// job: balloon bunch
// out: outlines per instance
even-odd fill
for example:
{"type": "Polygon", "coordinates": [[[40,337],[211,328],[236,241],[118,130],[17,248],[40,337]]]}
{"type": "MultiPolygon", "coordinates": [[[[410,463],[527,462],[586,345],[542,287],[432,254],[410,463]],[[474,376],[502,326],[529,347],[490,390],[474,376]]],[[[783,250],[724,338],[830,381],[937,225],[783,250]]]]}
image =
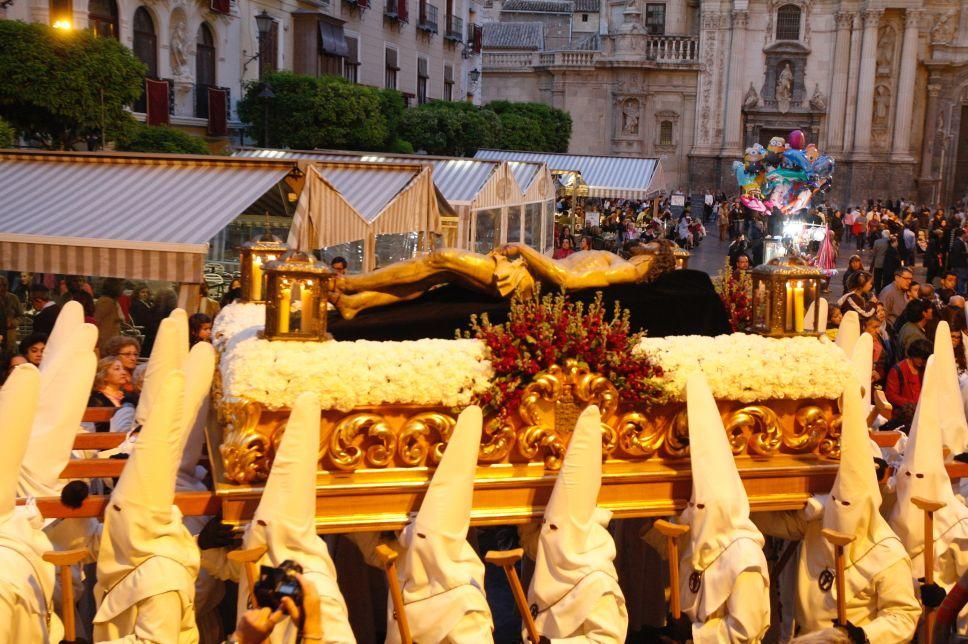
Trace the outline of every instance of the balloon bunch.
{"type": "Polygon", "coordinates": [[[733,161],[733,167],[737,182],[742,192],[741,201],[743,205],[755,211],[770,215],[775,208],[784,214],[790,214],[806,208],[815,192],[830,189],[835,163],[831,156],[821,155],[815,144],[805,144],[805,134],[800,130],[793,130],[786,141],[781,137],[773,137],[766,148],[757,144],[745,150],[743,161],[733,161]]]}

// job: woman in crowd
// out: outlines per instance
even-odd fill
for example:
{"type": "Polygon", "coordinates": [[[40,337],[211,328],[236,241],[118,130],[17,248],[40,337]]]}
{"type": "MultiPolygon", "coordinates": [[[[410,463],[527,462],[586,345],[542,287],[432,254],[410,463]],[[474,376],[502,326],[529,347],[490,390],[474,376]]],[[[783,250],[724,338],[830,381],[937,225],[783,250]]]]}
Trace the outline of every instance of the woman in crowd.
{"type": "Polygon", "coordinates": [[[45,346],[48,338],[45,334],[37,333],[30,335],[20,342],[19,353],[29,363],[39,368],[43,355],[45,346]]]}
{"type": "Polygon", "coordinates": [[[861,255],[855,254],[849,258],[847,267],[843,276],[843,292],[845,293],[850,290],[848,283],[852,275],[863,270],[863,265],[861,255]]]}
{"type": "Polygon", "coordinates": [[[189,338],[190,346],[193,346],[199,342],[211,342],[212,318],[207,315],[200,313],[196,313],[189,318],[189,338]]]}
{"type": "Polygon", "coordinates": [[[130,316],[134,325],[142,328],[146,328],[150,325],[152,304],[150,290],[145,283],[140,283],[135,286],[130,307],[130,316]]]}
{"type": "Polygon", "coordinates": [[[223,296],[220,302],[221,308],[224,308],[242,297],[242,290],[241,281],[238,279],[233,279],[230,283],[229,288],[223,296]]]}
{"type": "Polygon", "coordinates": [[[873,364],[872,373],[872,385],[879,386],[883,386],[884,382],[884,378],[891,364],[891,355],[889,347],[881,333],[883,321],[878,319],[876,314],[862,321],[862,331],[872,337],[872,360],[873,364]]]}
{"type": "Polygon", "coordinates": [[[963,345],[963,334],[968,331],[968,322],[967,324],[964,310],[953,306],[946,306],[941,311],[939,315],[939,321],[947,322],[950,331],[952,344],[955,356],[955,360],[962,386],[968,383],[968,360],[966,357],[963,345]]]}
{"type": "Polygon", "coordinates": [[[572,241],[570,237],[562,237],[560,247],[554,250],[553,259],[564,259],[575,252],[573,246],[572,241]]]}
{"type": "Polygon", "coordinates": [[[836,304],[828,305],[827,336],[830,340],[834,341],[839,331],[839,327],[843,318],[843,312],[841,307],[836,304]]]}
{"type": "Polygon", "coordinates": [[[886,399],[894,406],[894,416],[891,422],[891,426],[909,426],[912,419],[915,407],[920,396],[922,377],[927,360],[933,350],[931,343],[924,338],[911,343],[907,357],[890,368],[886,377],[886,382],[884,391],[886,399]]]}
{"type": "Polygon", "coordinates": [[[854,311],[858,314],[862,326],[866,319],[874,317],[876,310],[876,298],[872,296],[873,278],[871,274],[865,271],[859,271],[852,273],[846,285],[849,290],[836,302],[842,311],[854,311]]]}
{"type": "MultiPolygon", "coordinates": [[[[115,356],[110,356],[99,360],[92,393],[88,402],[88,407],[107,407],[120,408],[125,402],[132,403],[133,399],[123,390],[130,381],[130,376],[119,358],[115,356]]],[[[110,422],[100,422],[94,425],[97,432],[109,432],[110,422]]]]}
{"type": "Polygon", "coordinates": [[[120,334],[121,312],[118,300],[122,292],[122,281],[115,278],[104,279],[101,289],[102,293],[95,303],[94,317],[98,328],[98,346],[103,355],[105,344],[112,338],[120,334]]]}
{"type": "Polygon", "coordinates": [[[104,353],[105,357],[115,356],[122,364],[129,376],[129,381],[123,390],[127,393],[137,393],[138,390],[134,387],[133,375],[138,364],[141,348],[140,342],[136,338],[128,336],[115,336],[106,343],[104,353]]]}

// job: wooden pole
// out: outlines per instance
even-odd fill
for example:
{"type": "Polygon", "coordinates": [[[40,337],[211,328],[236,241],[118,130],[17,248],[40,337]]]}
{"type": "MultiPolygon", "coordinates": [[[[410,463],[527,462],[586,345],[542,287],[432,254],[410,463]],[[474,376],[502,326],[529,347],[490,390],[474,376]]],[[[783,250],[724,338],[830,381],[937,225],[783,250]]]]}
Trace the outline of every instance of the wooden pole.
{"type": "Polygon", "coordinates": [[[383,565],[387,579],[401,640],[403,644],[412,644],[412,640],[402,594],[396,570],[395,564],[398,554],[393,548],[386,544],[381,544],[375,547],[375,553],[383,565]]]}
{"type": "Polygon", "coordinates": [[[655,529],[665,536],[667,541],[667,550],[670,579],[670,611],[674,619],[679,619],[681,615],[681,603],[679,573],[679,558],[678,539],[689,530],[689,526],[669,522],[665,520],[659,519],[654,522],[655,529]]]}
{"type": "Polygon", "coordinates": [[[256,564],[266,553],[268,549],[265,545],[250,548],[250,549],[230,551],[227,555],[228,560],[241,564],[243,566],[248,584],[249,602],[252,608],[259,608],[254,593],[254,586],[258,577],[258,573],[256,568],[256,564]]]}
{"type": "Polygon", "coordinates": [[[845,561],[844,548],[856,538],[853,536],[830,529],[822,529],[822,536],[835,547],[835,557],[837,600],[838,625],[845,626],[847,622],[846,614],[845,581],[845,561]]]}
{"type": "MultiPolygon", "coordinates": [[[[934,584],[934,579],[933,573],[934,559],[933,513],[945,506],[943,502],[933,501],[920,497],[912,497],[912,503],[924,512],[924,550],[923,555],[925,584],[934,584]]],[[[924,617],[922,628],[922,643],[927,644],[932,644],[934,636],[934,623],[936,619],[936,613],[935,609],[923,606],[924,617]]]]}
{"type": "Polygon", "coordinates": [[[76,638],[76,630],[72,570],[72,566],[82,561],[88,557],[89,553],[87,549],[75,549],[63,551],[47,551],[42,556],[43,560],[57,566],[61,584],[62,615],[66,642],[74,642],[76,638]]]}
{"type": "Polygon", "coordinates": [[[538,644],[540,635],[535,624],[534,619],[528,606],[526,597],[515,567],[516,563],[523,557],[523,548],[518,548],[513,550],[501,551],[491,551],[487,552],[484,559],[488,563],[502,567],[508,579],[515,602],[524,622],[531,643],[538,644]]]}

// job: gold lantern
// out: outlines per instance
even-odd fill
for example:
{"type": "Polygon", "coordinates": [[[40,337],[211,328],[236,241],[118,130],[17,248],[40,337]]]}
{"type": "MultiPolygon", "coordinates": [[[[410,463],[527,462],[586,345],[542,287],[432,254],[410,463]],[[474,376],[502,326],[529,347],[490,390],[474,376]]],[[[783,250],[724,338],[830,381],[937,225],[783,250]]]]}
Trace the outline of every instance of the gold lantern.
{"type": "Polygon", "coordinates": [[[760,265],[751,271],[752,283],[752,327],[755,332],[772,337],[786,337],[802,335],[819,336],[819,306],[810,306],[821,297],[823,274],[819,269],[800,263],[780,263],[775,260],[769,264],[760,265]],[[812,311],[813,320],[806,322],[804,318],[808,309],[812,311]],[[806,332],[805,327],[812,327],[806,332]]]}
{"type": "Polygon", "coordinates": [[[264,302],[266,292],[264,270],[267,263],[282,258],[288,250],[288,246],[277,237],[267,231],[260,237],[244,243],[240,249],[240,262],[242,289],[242,301],[251,302],[264,302]]]}
{"type": "Polygon", "coordinates": [[[327,300],[334,273],[324,264],[316,261],[305,253],[295,252],[280,260],[268,262],[265,266],[267,303],[266,310],[265,337],[270,340],[323,340],[328,338],[326,330],[327,300]]]}
{"type": "Polygon", "coordinates": [[[675,266],[676,270],[687,269],[689,260],[691,253],[684,249],[678,247],[673,250],[673,252],[675,259],[675,266]]]}

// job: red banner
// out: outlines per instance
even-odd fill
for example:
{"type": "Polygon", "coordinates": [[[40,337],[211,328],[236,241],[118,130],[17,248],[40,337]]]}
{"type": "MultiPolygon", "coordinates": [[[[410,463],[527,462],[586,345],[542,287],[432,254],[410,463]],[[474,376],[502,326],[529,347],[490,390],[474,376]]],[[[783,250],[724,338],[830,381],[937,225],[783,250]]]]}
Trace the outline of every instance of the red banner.
{"type": "Polygon", "coordinates": [[[212,11],[217,13],[228,14],[230,13],[230,0],[211,0],[210,5],[212,11]]]}
{"type": "Polygon", "coordinates": [[[165,80],[159,80],[146,79],[146,123],[149,125],[165,125],[169,124],[169,83],[165,80]]]}
{"type": "Polygon", "coordinates": [[[227,105],[228,93],[226,90],[208,87],[208,109],[209,113],[208,122],[208,134],[212,136],[226,136],[228,132],[227,127],[227,105]]]}
{"type": "Polygon", "coordinates": [[[397,0],[397,9],[398,19],[402,22],[408,22],[408,0],[397,0]]]}

